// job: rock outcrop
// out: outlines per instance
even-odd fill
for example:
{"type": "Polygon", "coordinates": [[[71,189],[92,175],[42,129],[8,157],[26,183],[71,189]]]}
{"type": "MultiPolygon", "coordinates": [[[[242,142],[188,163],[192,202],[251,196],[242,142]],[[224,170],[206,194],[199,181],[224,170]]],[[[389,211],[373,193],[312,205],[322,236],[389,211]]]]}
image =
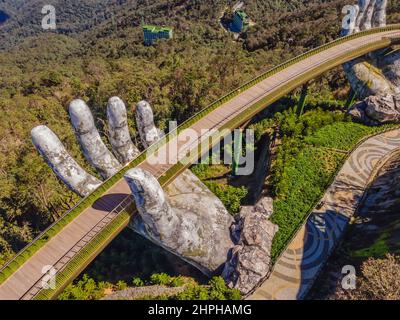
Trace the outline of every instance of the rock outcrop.
{"type": "Polygon", "coordinates": [[[394,95],[388,94],[386,95],[370,96],[363,101],[356,104],[349,110],[349,114],[357,121],[369,125],[376,125],[390,123],[396,123],[400,121],[400,95],[394,95]]]}
{"type": "Polygon", "coordinates": [[[365,112],[368,117],[381,123],[388,123],[397,122],[400,118],[400,95],[395,96],[388,94],[387,95],[373,96],[369,97],[364,101],[366,106],[365,112]]]}
{"type": "Polygon", "coordinates": [[[230,251],[230,256],[226,264],[222,275],[229,286],[240,290],[245,295],[249,293],[268,275],[271,265],[271,256],[270,256],[272,241],[279,228],[268,220],[273,211],[271,198],[263,198],[255,207],[243,207],[235,223],[231,229],[233,239],[237,245],[230,251]]]}
{"type": "Polygon", "coordinates": [[[156,179],[149,173],[141,169],[132,169],[126,173],[125,178],[131,189],[141,218],[144,223],[140,226],[136,220],[135,230],[152,241],[170,251],[195,266],[208,276],[214,275],[225,262],[229,251],[233,246],[230,236],[229,228],[232,224],[233,220],[219,199],[214,196],[202,183],[187,173],[183,173],[169,189],[167,197],[156,179]]]}
{"type": "Polygon", "coordinates": [[[367,125],[372,126],[376,126],[380,124],[376,121],[371,119],[366,115],[366,105],[364,101],[362,101],[357,103],[348,110],[348,114],[352,117],[353,121],[354,121],[367,125]]]}

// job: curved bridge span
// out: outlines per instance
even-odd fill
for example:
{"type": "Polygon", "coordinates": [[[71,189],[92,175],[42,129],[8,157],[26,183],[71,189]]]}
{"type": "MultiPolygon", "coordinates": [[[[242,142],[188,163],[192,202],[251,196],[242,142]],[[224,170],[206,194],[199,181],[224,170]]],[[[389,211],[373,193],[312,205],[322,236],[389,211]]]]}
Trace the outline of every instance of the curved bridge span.
{"type": "MultiPolygon", "coordinates": [[[[122,177],[124,171],[133,167],[139,167],[150,172],[165,186],[176,178],[188,165],[176,164],[176,159],[169,159],[171,164],[153,165],[143,152],[139,157],[99,188],[102,193],[98,197],[90,196],[80,205],[61,219],[68,222],[63,224],[62,228],[52,233],[48,231],[37,239],[1,270],[0,277],[0,299],[12,300],[21,299],[48,299],[55,298],[104,248],[129,222],[130,217],[135,211],[130,189],[122,177]],[[53,287],[47,288],[43,286],[49,266],[53,266],[56,280],[53,287]]],[[[260,111],[301,85],[331,69],[370,52],[390,46],[400,38],[400,25],[393,25],[388,27],[369,30],[340,39],[304,54],[281,65],[254,79],[216,102],[177,128],[176,135],[169,135],[151,149],[160,152],[167,151],[170,144],[178,145],[179,155],[185,155],[199,147],[210,136],[204,133],[205,129],[232,130],[245,123],[260,111]],[[184,132],[189,129],[199,133],[199,140],[188,145],[184,132]]]]}

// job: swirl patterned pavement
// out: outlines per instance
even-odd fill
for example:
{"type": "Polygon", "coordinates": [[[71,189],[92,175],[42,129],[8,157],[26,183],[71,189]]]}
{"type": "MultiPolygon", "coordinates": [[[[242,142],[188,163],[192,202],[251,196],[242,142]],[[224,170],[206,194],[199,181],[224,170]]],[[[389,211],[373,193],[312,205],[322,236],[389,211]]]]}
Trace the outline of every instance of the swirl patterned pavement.
{"type": "Polygon", "coordinates": [[[376,171],[382,165],[392,152],[400,148],[400,129],[396,129],[372,137],[364,141],[352,152],[321,201],[322,205],[313,211],[306,222],[301,228],[295,237],[277,261],[270,276],[248,299],[253,300],[293,300],[304,299],[321,269],[338,243],[346,228],[351,217],[355,212],[363,197],[364,193],[376,171]]]}

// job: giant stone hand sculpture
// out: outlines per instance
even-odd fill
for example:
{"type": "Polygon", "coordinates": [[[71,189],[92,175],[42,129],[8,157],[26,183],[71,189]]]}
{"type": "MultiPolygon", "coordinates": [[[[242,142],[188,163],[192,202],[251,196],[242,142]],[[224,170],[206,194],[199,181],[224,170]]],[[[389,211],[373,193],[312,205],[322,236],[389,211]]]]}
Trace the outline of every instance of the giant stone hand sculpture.
{"type": "MultiPolygon", "coordinates": [[[[233,220],[220,200],[188,169],[163,191],[157,180],[149,173],[140,169],[132,169],[124,176],[134,196],[139,214],[131,223],[132,229],[192,264],[209,276],[214,273],[225,263],[230,248],[234,246],[230,236],[230,230],[233,220]]],[[[120,170],[122,166],[133,160],[139,153],[130,136],[127,121],[127,114],[125,105],[119,97],[112,97],[107,104],[108,134],[113,153],[108,150],[97,131],[91,111],[83,100],[75,100],[70,103],[69,110],[71,122],[86,159],[105,180],[120,170]]],[[[82,196],[86,196],[101,185],[101,181],[89,174],[71,157],[55,134],[46,126],[37,126],[31,133],[34,145],[58,177],[72,190],[82,196]]],[[[136,108],[136,121],[142,144],[146,148],[159,140],[163,134],[154,124],[153,112],[150,105],[145,101],[140,101],[136,108]]]]}
{"type": "MultiPolygon", "coordinates": [[[[365,56],[344,64],[344,69],[352,88],[359,98],[364,101],[357,104],[348,111],[354,119],[369,125],[375,125],[400,121],[400,51],[385,52],[387,50],[379,50],[365,56]]],[[[359,0],[358,5],[353,6],[356,17],[354,24],[350,24],[348,28],[342,28],[342,36],[377,27],[381,27],[386,26],[386,16],[387,0],[359,0]]]]}

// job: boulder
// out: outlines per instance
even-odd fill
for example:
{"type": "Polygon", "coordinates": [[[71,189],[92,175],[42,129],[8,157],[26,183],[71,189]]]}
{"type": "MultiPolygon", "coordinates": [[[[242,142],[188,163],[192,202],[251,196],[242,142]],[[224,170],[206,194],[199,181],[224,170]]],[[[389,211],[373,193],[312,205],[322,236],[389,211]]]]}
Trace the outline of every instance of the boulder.
{"type": "Polygon", "coordinates": [[[272,241],[279,228],[268,220],[267,216],[271,215],[272,209],[272,199],[268,198],[264,198],[255,207],[243,207],[238,217],[236,222],[232,227],[232,237],[237,245],[231,250],[228,261],[227,261],[222,275],[227,283],[229,287],[239,289],[245,296],[249,293],[268,275],[271,265],[271,258],[270,254],[272,245],[272,241]]]}
{"type": "Polygon", "coordinates": [[[374,120],[373,120],[366,115],[366,110],[367,104],[363,101],[357,103],[352,107],[348,110],[348,113],[356,123],[357,122],[367,125],[372,126],[376,126],[380,123],[374,120]]]}
{"type": "MultiPolygon", "coordinates": [[[[252,216],[252,214],[257,213],[264,215],[265,219],[269,219],[273,212],[273,199],[269,197],[264,197],[260,200],[259,200],[255,206],[242,206],[240,212],[239,217],[252,216]]],[[[232,237],[235,243],[239,243],[243,227],[239,218],[239,222],[232,225],[231,230],[232,237]]]]}
{"type": "Polygon", "coordinates": [[[397,122],[400,118],[400,113],[399,111],[400,105],[396,105],[396,101],[399,101],[399,96],[395,96],[390,94],[386,94],[388,95],[371,96],[366,99],[365,100],[366,107],[365,112],[368,117],[380,123],[390,123],[397,122]]]}
{"type": "Polygon", "coordinates": [[[248,294],[258,285],[261,280],[267,276],[270,269],[270,256],[266,251],[254,246],[238,246],[232,251],[232,255],[224,270],[223,276],[229,287],[238,289],[244,295],[248,294]]]}
{"type": "Polygon", "coordinates": [[[400,95],[395,95],[387,94],[383,95],[370,96],[364,100],[354,105],[348,112],[352,117],[356,121],[370,126],[388,123],[397,123],[400,119],[400,95]]]}
{"type": "Polygon", "coordinates": [[[273,213],[273,199],[269,197],[263,197],[256,205],[255,204],[254,211],[259,212],[264,214],[267,219],[269,219],[273,213]]]}

